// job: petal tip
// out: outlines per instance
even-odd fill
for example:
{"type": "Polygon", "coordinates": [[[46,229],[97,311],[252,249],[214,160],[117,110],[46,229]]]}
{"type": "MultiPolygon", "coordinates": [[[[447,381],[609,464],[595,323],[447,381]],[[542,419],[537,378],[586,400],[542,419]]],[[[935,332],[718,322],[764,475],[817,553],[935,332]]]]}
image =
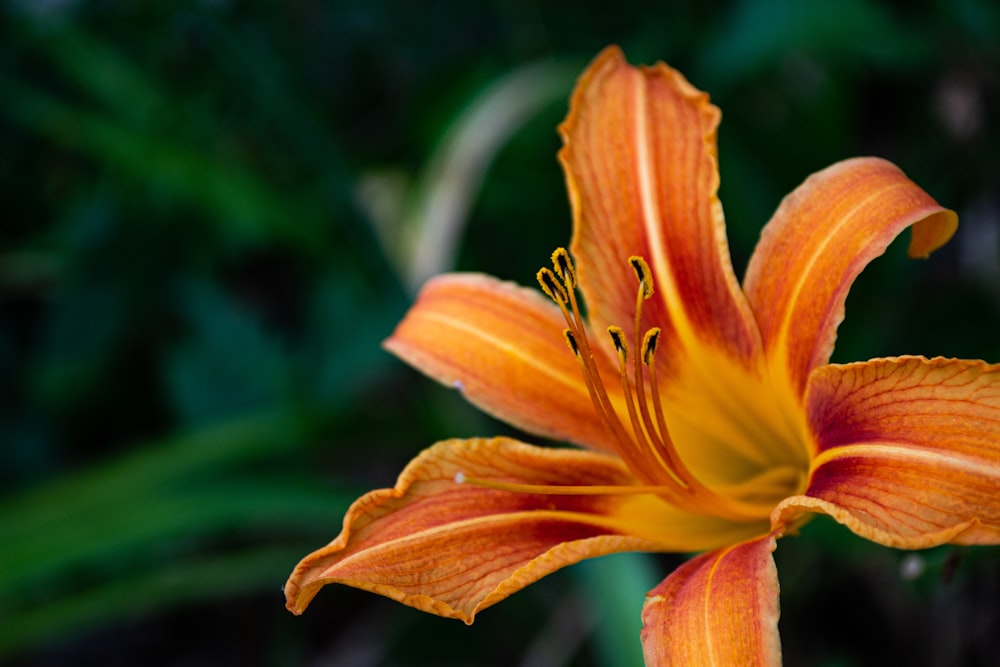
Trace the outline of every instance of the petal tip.
{"type": "Polygon", "coordinates": [[[956,231],[958,226],[958,216],[954,211],[942,208],[930,214],[913,225],[911,233],[911,238],[907,253],[910,258],[919,259],[926,259],[933,252],[949,241],[956,231]]]}

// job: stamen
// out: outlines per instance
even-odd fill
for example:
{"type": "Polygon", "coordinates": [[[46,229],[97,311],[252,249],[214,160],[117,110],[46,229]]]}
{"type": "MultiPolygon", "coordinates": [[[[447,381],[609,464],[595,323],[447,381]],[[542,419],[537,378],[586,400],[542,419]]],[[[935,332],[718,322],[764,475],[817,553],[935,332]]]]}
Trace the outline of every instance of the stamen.
{"type": "Polygon", "coordinates": [[[649,299],[654,292],[653,287],[652,273],[646,261],[641,256],[630,256],[629,263],[632,267],[641,286],[643,299],[649,299]]]}
{"type": "MultiPolygon", "coordinates": [[[[655,452],[647,445],[637,444],[633,437],[643,438],[642,428],[635,429],[636,435],[631,435],[618,417],[617,411],[609,398],[589,344],[585,325],[575,296],[576,275],[572,260],[565,248],[557,248],[552,255],[554,271],[540,270],[537,276],[544,292],[560,307],[567,325],[564,335],[570,350],[581,364],[584,380],[595,410],[618,442],[617,451],[642,482],[652,485],[656,481],[663,478],[657,472],[663,465],[657,461],[655,452]]],[[[627,354],[625,334],[619,327],[616,346],[621,345],[621,351],[627,354]]],[[[621,355],[620,366],[625,368],[625,355],[621,355]]],[[[639,423],[633,415],[632,422],[634,427],[639,423]]],[[[627,376],[624,385],[628,385],[627,376]]]]}
{"type": "Polygon", "coordinates": [[[627,359],[628,353],[628,347],[625,341],[625,336],[624,332],[620,327],[612,325],[607,330],[617,351],[621,363],[624,364],[627,359]]]}
{"type": "Polygon", "coordinates": [[[651,365],[655,354],[661,331],[659,327],[653,327],[647,331],[644,337],[642,345],[642,356],[643,364],[647,366],[651,365]]]}
{"type": "Polygon", "coordinates": [[[671,479],[682,487],[686,487],[682,479],[661,455],[663,444],[653,425],[646,404],[640,366],[633,362],[636,372],[636,392],[630,385],[627,366],[628,348],[623,330],[616,326],[609,326],[608,332],[618,353],[619,363],[619,373],[623,394],[626,400],[626,407],[632,427],[633,437],[647,460],[647,464],[653,469],[661,469],[667,473],[671,479]]]}
{"type": "Polygon", "coordinates": [[[564,336],[568,345],[575,357],[580,358],[580,349],[573,331],[569,329],[564,329],[564,336]]]}
{"type": "MultiPolygon", "coordinates": [[[[630,417],[641,446],[651,451],[653,462],[662,469],[684,489],[688,489],[690,485],[669,453],[673,446],[665,429],[661,425],[658,431],[649,410],[641,365],[633,361],[633,381],[635,389],[635,402],[638,406],[638,414],[641,420],[636,415],[626,370],[623,365],[621,372],[623,389],[626,393],[630,417]],[[641,437],[644,431],[648,439],[641,437]]],[[[645,360],[647,348],[646,342],[640,342],[643,302],[653,295],[653,283],[652,274],[646,261],[641,256],[630,256],[629,263],[636,275],[639,285],[636,297],[633,330],[635,348],[641,351],[641,355],[645,360]]]]}
{"type": "MultiPolygon", "coordinates": [[[[664,413],[656,376],[655,354],[661,331],[658,327],[653,327],[647,331],[643,338],[642,350],[643,364],[647,366],[650,383],[650,395],[652,399],[652,412],[655,417],[659,438],[657,442],[659,450],[665,458],[668,466],[672,473],[681,479],[686,489],[701,486],[684,464],[674,446],[670,436],[664,413]]],[[[649,421],[648,412],[643,415],[649,421]]]]}
{"type": "Polygon", "coordinates": [[[564,305],[568,303],[568,295],[562,283],[560,283],[555,274],[549,269],[544,267],[537,272],[536,277],[544,293],[551,299],[558,304],[564,305]]]}
{"type": "Polygon", "coordinates": [[[575,288],[577,284],[575,270],[572,260],[567,250],[562,247],[558,247],[552,254],[551,258],[556,272],[563,280],[569,289],[575,288]]]}
{"type": "Polygon", "coordinates": [[[610,326],[607,330],[618,357],[619,376],[631,430],[627,429],[606,390],[587,336],[587,330],[576,297],[577,278],[572,260],[565,248],[557,248],[552,255],[553,269],[541,268],[536,275],[543,292],[560,308],[566,322],[564,337],[574,357],[580,362],[584,381],[595,410],[616,440],[616,451],[642,484],[635,486],[540,486],[474,479],[459,473],[455,481],[517,492],[562,495],[655,494],[674,506],[688,511],[740,520],[756,520],[767,516],[770,507],[715,493],[699,482],[683,463],[670,438],[656,380],[655,355],[661,333],[660,328],[650,328],[641,336],[643,302],[654,294],[653,275],[643,257],[633,256],[628,259],[639,283],[635,307],[632,344],[640,359],[632,360],[631,377],[628,365],[629,343],[624,330],[618,326],[610,326]],[[642,367],[647,367],[650,385],[647,395],[642,367]]]}

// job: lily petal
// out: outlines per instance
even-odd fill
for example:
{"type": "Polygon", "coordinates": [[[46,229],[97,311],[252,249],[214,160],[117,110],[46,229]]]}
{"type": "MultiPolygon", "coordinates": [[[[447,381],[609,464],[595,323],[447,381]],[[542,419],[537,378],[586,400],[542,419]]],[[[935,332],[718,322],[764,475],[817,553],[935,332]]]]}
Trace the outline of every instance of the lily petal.
{"type": "Polygon", "coordinates": [[[343,531],[333,542],[301,560],[285,586],[288,609],[300,614],[324,584],[339,583],[378,593],[421,610],[471,623],[478,612],[551,572],[582,559],[623,551],[681,551],[711,548],[747,537],[747,532],[761,528],[683,514],[652,495],[557,495],[515,492],[455,481],[458,473],[481,480],[538,485],[632,486],[636,480],[617,458],[593,452],[535,447],[504,438],[444,441],[421,453],[403,472],[394,488],[368,493],[353,504],[345,517],[343,531]]]}
{"type": "MultiPolygon", "coordinates": [[[[416,301],[384,346],[407,363],[444,384],[458,388],[471,403],[499,419],[533,434],[609,451],[614,451],[613,435],[599,418],[583,381],[580,365],[567,347],[562,333],[566,325],[559,309],[539,292],[479,274],[448,274],[429,280],[416,301]]],[[[594,358],[606,378],[616,378],[618,374],[606,358],[594,358]]],[[[608,393],[616,393],[611,382],[608,393]]]]}
{"type": "Polygon", "coordinates": [[[957,215],[939,205],[891,163],[877,158],[858,158],[840,162],[811,176],[784,200],[764,230],[748,266],[744,287],[759,326],[770,367],[783,376],[775,379],[789,390],[785,398],[799,404],[810,370],[828,362],[838,327],[844,316],[844,304],[851,284],[869,262],[883,253],[891,241],[907,227],[913,226],[909,256],[924,257],[948,241],[957,227],[957,215]]]}
{"type": "Polygon", "coordinates": [[[778,629],[779,607],[779,585],[772,553],[775,548],[775,538],[770,535],[702,555],[685,563],[648,594],[644,609],[642,639],[647,667],[674,665],[690,666],[781,665],[781,650],[778,629]]]}
{"type": "Polygon", "coordinates": [[[978,361],[902,357],[818,368],[810,378],[806,399],[810,423],[818,450],[806,495],[785,500],[775,513],[784,521],[802,511],[819,511],[830,515],[861,536],[884,545],[905,548],[925,548],[945,543],[1000,544],[1000,366],[978,361]]]}
{"type": "Polygon", "coordinates": [[[710,346],[750,365],[760,345],[751,315],[734,274],[730,260],[718,190],[716,132],[721,112],[679,73],[662,63],[652,67],[630,67],[617,47],[609,47],[598,56],[580,78],[565,122],[559,128],[565,144],[558,157],[564,167],[574,219],[573,253],[579,266],[579,280],[595,331],[614,324],[632,332],[638,283],[627,259],[634,254],[643,257],[652,269],[656,293],[646,304],[642,329],[657,325],[663,329],[660,345],[666,358],[681,359],[683,346],[710,346]]]}

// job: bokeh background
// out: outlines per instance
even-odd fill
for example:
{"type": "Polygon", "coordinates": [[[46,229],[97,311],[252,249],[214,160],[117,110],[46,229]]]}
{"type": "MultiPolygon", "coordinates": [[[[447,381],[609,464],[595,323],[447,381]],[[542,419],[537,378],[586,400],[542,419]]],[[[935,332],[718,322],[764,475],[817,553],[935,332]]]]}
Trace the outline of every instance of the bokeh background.
{"type": "MultiPolygon", "coordinates": [[[[669,61],[721,105],[721,193],[739,275],[762,226],[783,196],[808,174],[841,158],[870,154],[888,157],[962,218],[957,237],[928,261],[909,261],[898,242],[862,276],[851,295],[835,358],[844,361],[903,353],[1000,359],[1000,5],[989,0],[748,0],[638,3],[579,0],[410,1],[396,0],[194,1],[4,0],[0,7],[0,557],[0,663],[25,667],[60,665],[587,665],[615,667],[639,664],[639,613],[644,592],[681,560],[674,556],[618,556],[567,568],[486,612],[470,628],[345,588],[326,588],[301,619],[285,612],[280,588],[297,559],[335,536],[347,504],[362,491],[391,484],[410,456],[440,438],[511,432],[390,357],[380,346],[426,276],[448,269],[480,270],[527,284],[570,229],[555,136],[575,77],[603,45],[619,42],[633,62],[669,61]]],[[[819,519],[779,545],[783,643],[787,665],[989,665],[1000,655],[1000,548],[944,548],[914,555],[873,546],[819,519]]]]}

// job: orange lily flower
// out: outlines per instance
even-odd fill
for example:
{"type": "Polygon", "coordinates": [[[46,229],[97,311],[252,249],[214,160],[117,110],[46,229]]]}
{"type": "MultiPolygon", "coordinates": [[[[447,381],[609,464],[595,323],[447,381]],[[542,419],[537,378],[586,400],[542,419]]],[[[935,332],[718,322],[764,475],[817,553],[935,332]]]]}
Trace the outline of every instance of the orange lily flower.
{"type": "Polygon", "coordinates": [[[843,364],[828,364],[849,287],[860,271],[906,228],[911,228],[910,256],[924,257],[951,238],[958,221],[893,165],[878,158],[847,159],[811,176],[784,200],[763,232],[740,288],[730,262],[717,189],[716,132],[721,113],[677,72],[665,65],[633,68],[616,48],[608,48],[582,74],[561,130],[561,152],[574,218],[571,252],[559,248],[537,277],[545,295],[480,274],[452,274],[432,279],[385,346],[396,355],[437,380],[459,389],[474,405],[528,432],[581,445],[582,449],[537,447],[507,438],[450,440],[429,447],[406,467],[394,488],[370,492],[351,505],[338,538],[301,561],[286,585],[287,607],[298,615],[325,584],[340,583],[382,594],[418,609],[471,623],[478,612],[559,568],[584,559],[622,551],[699,552],[647,595],[642,638],[647,664],[780,664],[778,581],[772,554],[778,540],[816,513],[827,514],[863,538],[895,548],[1000,543],[1000,364],[909,356],[843,364]]]}

